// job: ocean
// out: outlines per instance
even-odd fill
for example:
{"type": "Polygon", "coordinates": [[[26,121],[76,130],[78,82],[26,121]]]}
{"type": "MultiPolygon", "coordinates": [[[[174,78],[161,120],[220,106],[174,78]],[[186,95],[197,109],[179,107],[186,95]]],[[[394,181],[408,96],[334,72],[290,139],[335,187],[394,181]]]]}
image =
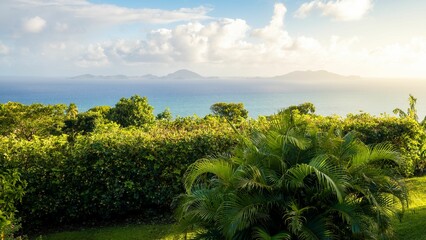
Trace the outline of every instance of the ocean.
{"type": "Polygon", "coordinates": [[[417,108],[421,119],[426,113],[426,89],[421,81],[410,83],[404,82],[399,86],[390,84],[385,81],[375,84],[350,84],[337,87],[332,83],[322,85],[298,84],[283,83],[278,86],[261,80],[257,82],[253,80],[247,82],[241,81],[219,81],[211,80],[203,82],[185,81],[174,82],[170,81],[144,82],[136,80],[106,80],[98,79],[87,80],[64,78],[16,78],[0,77],[0,103],[11,101],[20,102],[25,104],[40,103],[46,104],[76,103],[81,113],[95,106],[106,105],[113,106],[123,97],[127,98],[135,94],[147,97],[150,104],[154,107],[155,113],[159,113],[168,107],[174,116],[204,116],[210,113],[210,106],[217,102],[243,102],[251,117],[255,118],[261,115],[270,115],[286,107],[307,102],[313,103],[316,107],[316,113],[324,115],[336,115],[344,116],[349,113],[356,113],[365,112],[376,115],[383,113],[392,114],[392,110],[397,107],[406,110],[408,106],[408,96],[411,92],[418,100],[417,108]]]}

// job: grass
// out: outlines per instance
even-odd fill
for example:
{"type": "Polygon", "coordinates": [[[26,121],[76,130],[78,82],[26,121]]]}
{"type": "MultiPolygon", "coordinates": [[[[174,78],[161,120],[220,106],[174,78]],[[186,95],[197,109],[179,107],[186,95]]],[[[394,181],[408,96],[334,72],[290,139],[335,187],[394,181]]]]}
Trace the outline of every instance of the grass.
{"type": "Polygon", "coordinates": [[[399,239],[410,240],[426,240],[426,227],[425,223],[426,215],[426,176],[422,177],[407,179],[407,185],[410,191],[410,206],[408,210],[405,214],[401,222],[395,221],[394,224],[396,234],[399,239]]]}
{"type": "Polygon", "coordinates": [[[121,226],[98,228],[88,229],[77,231],[73,231],[56,233],[50,234],[46,236],[40,236],[35,239],[44,240],[141,240],[160,239],[162,240],[183,239],[183,235],[179,235],[176,231],[171,224],[165,224],[163,225],[135,225],[121,226]]]}
{"type": "MultiPolygon", "coordinates": [[[[126,240],[159,239],[163,240],[174,239],[183,239],[170,224],[165,224],[163,225],[135,225],[116,227],[109,227],[69,232],[54,233],[46,236],[42,236],[42,240],[126,240]]],[[[397,220],[394,221],[394,225],[398,239],[405,240],[426,240],[426,227],[425,223],[426,215],[426,176],[422,177],[407,179],[407,185],[410,190],[410,208],[405,214],[401,223],[397,220]]]]}

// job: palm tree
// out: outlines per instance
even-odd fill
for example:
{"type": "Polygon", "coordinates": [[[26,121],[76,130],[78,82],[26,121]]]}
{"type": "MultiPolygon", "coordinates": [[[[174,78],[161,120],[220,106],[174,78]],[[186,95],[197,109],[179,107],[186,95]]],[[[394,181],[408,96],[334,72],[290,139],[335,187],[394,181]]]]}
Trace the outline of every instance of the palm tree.
{"type": "Polygon", "coordinates": [[[78,114],[78,108],[76,104],[74,103],[70,103],[66,111],[66,117],[69,119],[76,119],[78,114]]]}
{"type": "Polygon", "coordinates": [[[190,166],[184,178],[186,194],[181,195],[176,213],[182,231],[196,230],[199,238],[208,239],[365,239],[390,236],[391,230],[389,221],[391,213],[397,213],[391,200],[395,197],[400,200],[402,207],[406,205],[407,196],[404,187],[392,174],[380,165],[384,163],[398,164],[399,155],[388,145],[379,145],[372,148],[364,145],[350,134],[344,137],[334,133],[322,133],[316,132],[295,121],[290,114],[282,114],[278,120],[274,120],[271,128],[265,133],[256,132],[249,138],[242,138],[242,144],[236,148],[232,155],[199,160],[190,166]]]}
{"type": "MultiPolygon", "coordinates": [[[[409,97],[409,107],[406,112],[398,108],[397,108],[393,110],[394,114],[398,114],[400,118],[407,118],[415,120],[423,129],[424,130],[426,130],[426,115],[420,123],[418,120],[418,118],[416,106],[417,99],[415,98],[410,94],[409,97]]],[[[426,142],[424,138],[424,136],[422,140],[422,145],[420,149],[420,158],[421,160],[416,161],[414,164],[415,171],[417,174],[420,173],[424,172],[425,167],[426,151],[426,142]]]]}
{"type": "Polygon", "coordinates": [[[401,118],[409,118],[413,119],[418,122],[418,118],[416,106],[417,98],[414,98],[415,97],[410,94],[409,97],[409,107],[406,112],[399,108],[395,108],[393,111],[393,113],[398,115],[401,118]]]}

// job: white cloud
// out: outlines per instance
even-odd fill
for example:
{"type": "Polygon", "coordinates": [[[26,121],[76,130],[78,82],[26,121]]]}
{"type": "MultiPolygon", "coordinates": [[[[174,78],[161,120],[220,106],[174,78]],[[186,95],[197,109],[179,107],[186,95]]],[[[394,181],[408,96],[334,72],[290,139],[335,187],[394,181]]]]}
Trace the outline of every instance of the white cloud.
{"type": "Polygon", "coordinates": [[[297,69],[324,69],[344,74],[359,74],[368,68],[367,74],[388,76],[391,72],[395,77],[403,66],[410,65],[404,73],[411,72],[417,74],[426,73],[420,65],[426,63],[426,40],[418,37],[407,44],[390,45],[374,49],[366,49],[357,47],[361,41],[358,37],[344,38],[333,36],[327,42],[321,42],[315,38],[304,36],[290,36],[285,27],[285,21],[286,8],[281,4],[275,4],[274,13],[269,24],[262,28],[252,29],[243,19],[225,19],[215,20],[205,24],[194,22],[179,25],[171,29],[163,28],[151,31],[144,40],[121,40],[107,42],[97,46],[96,57],[84,57],[84,65],[95,62],[97,67],[105,64],[138,67],[156,64],[160,68],[175,66],[186,67],[197,66],[201,69],[208,69],[206,75],[210,73],[214,75],[256,75],[260,74],[275,75],[297,69]],[[240,69],[245,69],[241,73],[240,69]]]}
{"type": "Polygon", "coordinates": [[[184,8],[169,11],[158,9],[132,9],[114,6],[115,5],[96,5],[93,4],[76,9],[68,9],[75,13],[78,18],[88,18],[99,21],[115,23],[136,22],[163,23],[170,23],[180,21],[207,19],[206,14],[210,9],[204,7],[192,8],[194,9],[184,8]]]}
{"type": "MultiPolygon", "coordinates": [[[[48,66],[53,74],[74,74],[78,72],[86,72],[104,74],[142,74],[149,73],[162,74],[181,68],[190,68],[204,75],[242,75],[246,76],[261,75],[277,75],[294,70],[323,69],[343,74],[363,74],[375,76],[426,76],[426,39],[419,37],[410,41],[367,48],[360,46],[369,41],[368,37],[342,37],[334,36],[320,40],[312,36],[290,34],[285,20],[288,9],[282,4],[276,4],[270,21],[264,27],[254,28],[243,19],[209,19],[205,21],[196,20],[206,18],[205,14],[195,14],[194,19],[177,24],[156,26],[154,30],[150,30],[143,36],[130,32],[130,38],[127,34],[110,35],[120,24],[143,20],[129,16],[121,20],[117,17],[102,23],[104,13],[92,13],[88,11],[86,16],[81,15],[83,8],[103,9],[113,15],[117,15],[131,13],[134,9],[106,7],[90,3],[85,0],[54,0],[50,1],[32,0],[6,0],[10,4],[18,2],[16,6],[22,8],[22,12],[18,12],[15,23],[7,23],[12,26],[20,26],[23,18],[29,20],[35,16],[43,17],[45,23],[41,30],[43,34],[32,34],[30,38],[18,29],[12,46],[7,46],[0,42],[0,59],[6,59],[16,69],[20,68],[19,64],[32,67],[36,75],[39,66],[48,66]],[[26,16],[28,6],[32,6],[34,10],[30,16],[26,16]]],[[[0,21],[1,34],[14,27],[6,27],[5,21],[0,21]]],[[[6,11],[0,7],[0,20],[5,19],[6,11]]],[[[316,8],[317,1],[311,1],[312,7],[308,14],[316,8]]],[[[12,39],[11,36],[1,35],[0,39],[12,39]]],[[[186,17],[175,17],[175,21],[187,19],[186,17]]],[[[5,66],[0,64],[0,70],[4,73],[5,66]]],[[[345,1],[327,1],[336,4],[345,1]]],[[[9,70],[13,75],[17,70],[9,70]]],[[[160,10],[165,14],[172,12],[160,10]]]]}
{"type": "Polygon", "coordinates": [[[275,4],[274,13],[270,22],[267,26],[261,29],[257,29],[253,31],[252,35],[260,38],[265,40],[269,42],[273,42],[277,43],[278,42],[284,45],[288,45],[292,43],[288,33],[284,29],[284,21],[287,10],[283,4],[275,4]]]}
{"type": "Polygon", "coordinates": [[[287,32],[284,28],[284,19],[287,10],[283,4],[276,4],[274,10],[273,16],[269,24],[263,28],[251,30],[250,26],[243,19],[228,19],[228,18],[212,21],[205,25],[198,22],[194,22],[177,26],[173,29],[161,29],[153,31],[149,34],[146,41],[141,40],[135,41],[119,41],[113,44],[112,51],[115,56],[130,62],[182,62],[205,63],[240,63],[274,61],[288,50],[294,47],[293,41],[287,32]]]}
{"type": "Polygon", "coordinates": [[[48,1],[42,0],[4,0],[4,5],[8,5],[14,9],[14,14],[25,14],[29,9],[33,12],[40,12],[53,16],[58,20],[76,21],[81,20],[105,24],[119,24],[135,22],[156,23],[171,23],[181,21],[208,19],[206,14],[212,9],[202,6],[194,8],[182,8],[174,10],[169,10],[142,8],[128,8],[110,4],[99,4],[91,3],[86,0],[77,0],[73,1],[65,0],[52,0],[48,1]]]}
{"type": "Polygon", "coordinates": [[[240,51],[246,48],[248,44],[245,40],[249,27],[245,21],[240,19],[221,19],[221,20],[210,22],[207,26],[197,22],[180,25],[173,29],[160,29],[150,32],[146,40],[126,41],[122,40],[115,42],[111,48],[114,55],[126,61],[133,62],[198,62],[221,62],[230,58],[237,60],[240,55],[240,51]]]}
{"type": "Polygon", "coordinates": [[[269,24],[262,28],[252,29],[243,19],[224,19],[216,20],[204,25],[196,22],[176,26],[174,29],[159,29],[151,32],[145,40],[126,41],[122,40],[114,42],[110,45],[105,47],[107,54],[128,64],[156,62],[161,63],[222,64],[227,67],[234,66],[262,66],[281,65],[285,62],[302,62],[304,58],[309,59],[316,59],[321,54],[325,55],[323,47],[318,41],[312,38],[301,36],[293,39],[286,30],[284,22],[287,9],[283,4],[275,4],[273,15],[269,24]]]}
{"type": "Polygon", "coordinates": [[[307,17],[312,11],[317,10],[321,11],[323,16],[329,16],[337,20],[346,21],[360,20],[372,9],[373,5],[372,0],[331,0],[325,1],[319,0],[315,0],[307,3],[302,4],[296,12],[295,15],[296,17],[303,18],[307,17]]]}
{"type": "Polygon", "coordinates": [[[371,60],[370,63],[382,66],[386,66],[387,73],[392,75],[401,76],[400,72],[404,72],[408,73],[413,76],[426,75],[424,66],[426,66],[426,38],[420,37],[413,37],[409,42],[403,43],[396,43],[384,46],[380,48],[374,49],[374,51],[370,51],[368,56],[371,60]]]}
{"type": "MultiPolygon", "coordinates": [[[[97,43],[111,41],[109,38],[127,37],[127,34],[134,36],[143,29],[144,31],[154,26],[148,24],[164,24],[180,22],[188,22],[209,19],[208,12],[212,10],[207,7],[183,8],[167,10],[144,8],[131,8],[108,4],[100,4],[92,3],[88,0],[0,0],[0,39],[11,39],[14,43],[14,61],[18,66],[20,62],[26,62],[36,59],[34,66],[44,61],[51,61],[57,65],[64,64],[73,65],[76,61],[78,66],[107,66],[109,56],[105,55],[104,59],[96,59],[97,54],[102,57],[101,50],[94,47],[97,43]],[[71,61],[64,63],[64,59],[71,61]],[[89,48],[90,44],[94,45],[89,48]]],[[[2,46],[2,52],[10,52],[6,48],[2,46]]]]}
{"type": "Polygon", "coordinates": [[[108,57],[106,56],[104,48],[99,44],[92,44],[88,46],[88,47],[85,51],[85,53],[76,63],[78,66],[86,68],[89,67],[99,67],[108,65],[109,63],[108,57]]]}
{"type": "Polygon", "coordinates": [[[10,51],[10,49],[0,41],[0,55],[8,55],[10,51]]]}
{"type": "Polygon", "coordinates": [[[46,26],[46,20],[38,16],[36,16],[29,19],[26,19],[23,24],[23,28],[26,32],[33,33],[38,33],[42,31],[46,26]]]}

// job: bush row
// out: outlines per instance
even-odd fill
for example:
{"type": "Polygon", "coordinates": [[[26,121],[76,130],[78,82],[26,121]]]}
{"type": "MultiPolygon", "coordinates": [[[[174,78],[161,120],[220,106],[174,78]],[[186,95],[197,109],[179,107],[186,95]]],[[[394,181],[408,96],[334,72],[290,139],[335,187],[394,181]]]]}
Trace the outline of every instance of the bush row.
{"type": "Polygon", "coordinates": [[[412,118],[400,118],[387,116],[373,117],[367,114],[360,114],[358,115],[349,115],[344,122],[344,127],[345,131],[356,131],[360,139],[367,144],[371,144],[383,142],[388,142],[395,146],[400,153],[404,156],[404,164],[402,168],[402,174],[408,177],[417,174],[421,174],[425,166],[425,162],[423,154],[424,149],[423,148],[425,141],[425,132],[422,126],[412,118]]]}
{"type": "Polygon", "coordinates": [[[323,131],[341,131],[342,134],[346,134],[349,132],[355,132],[360,140],[369,145],[386,142],[392,144],[404,157],[404,163],[401,169],[401,173],[407,177],[422,173],[426,165],[425,156],[425,151],[424,147],[426,138],[425,130],[418,122],[411,118],[400,118],[386,115],[374,116],[364,113],[359,114],[349,114],[345,119],[338,116],[328,116],[298,115],[303,119],[305,123],[321,129],[323,131]]]}
{"type": "Polygon", "coordinates": [[[136,128],[126,129],[110,126],[88,135],[77,136],[72,144],[67,141],[67,136],[52,136],[45,138],[34,138],[30,141],[11,137],[0,139],[0,152],[5,157],[1,165],[5,168],[19,168],[22,177],[28,184],[22,203],[18,207],[24,226],[32,229],[46,224],[61,223],[85,219],[104,219],[131,212],[138,212],[148,208],[169,212],[172,199],[183,191],[181,180],[187,166],[199,158],[228,152],[236,143],[238,137],[226,122],[219,119],[201,120],[187,120],[170,124],[163,123],[145,130],[136,128]]]}
{"type": "MultiPolygon", "coordinates": [[[[62,224],[85,219],[106,219],[135,212],[141,212],[147,209],[156,209],[158,213],[170,212],[170,205],[175,197],[183,192],[182,177],[189,164],[200,158],[229,152],[238,141],[239,137],[224,119],[213,117],[201,118],[179,118],[173,121],[158,121],[152,126],[141,128],[121,128],[117,125],[111,124],[97,126],[94,132],[84,135],[78,135],[70,142],[67,135],[51,136],[40,138],[36,136],[31,140],[10,136],[0,138],[0,167],[7,169],[19,169],[21,178],[27,182],[26,193],[18,209],[26,230],[54,223],[62,224]]],[[[344,134],[351,131],[356,131],[364,142],[371,144],[387,141],[395,145],[406,157],[406,164],[403,170],[405,175],[409,176],[422,169],[422,147],[425,136],[424,131],[418,123],[408,118],[403,119],[385,116],[375,117],[364,114],[344,118],[309,115],[297,115],[307,124],[329,131],[340,131],[344,134]]],[[[267,119],[262,117],[255,121],[242,121],[237,127],[242,133],[253,129],[267,129],[270,123],[267,119]]]]}
{"type": "Polygon", "coordinates": [[[424,158],[424,145],[426,138],[425,130],[418,122],[411,118],[400,118],[386,115],[374,116],[364,113],[359,114],[350,114],[345,118],[337,116],[327,116],[299,115],[308,125],[315,128],[319,128],[323,131],[340,131],[342,135],[351,132],[355,132],[361,141],[369,145],[380,143],[391,143],[404,157],[404,163],[401,169],[401,174],[407,177],[422,173],[426,162],[424,158]]]}

